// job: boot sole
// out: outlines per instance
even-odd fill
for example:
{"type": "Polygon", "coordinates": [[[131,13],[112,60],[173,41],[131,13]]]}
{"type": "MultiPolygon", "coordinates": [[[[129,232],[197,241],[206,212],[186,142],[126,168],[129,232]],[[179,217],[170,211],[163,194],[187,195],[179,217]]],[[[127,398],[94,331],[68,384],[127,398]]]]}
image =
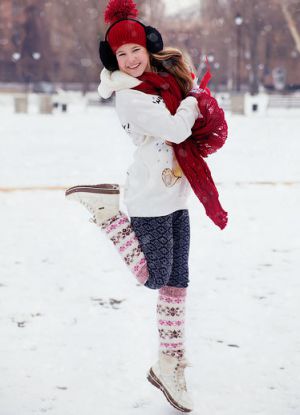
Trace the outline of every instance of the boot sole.
{"type": "Polygon", "coordinates": [[[185,413],[192,412],[192,410],[187,408],[183,407],[174,400],[168,391],[156,376],[151,368],[147,376],[147,380],[154,386],[162,391],[169,403],[176,409],[180,411],[185,413]]]}
{"type": "Polygon", "coordinates": [[[82,192],[86,193],[111,194],[120,194],[119,184],[100,184],[98,185],[84,185],[74,186],[70,188],[68,188],[65,192],[65,197],[69,196],[74,193],[82,192]]]}

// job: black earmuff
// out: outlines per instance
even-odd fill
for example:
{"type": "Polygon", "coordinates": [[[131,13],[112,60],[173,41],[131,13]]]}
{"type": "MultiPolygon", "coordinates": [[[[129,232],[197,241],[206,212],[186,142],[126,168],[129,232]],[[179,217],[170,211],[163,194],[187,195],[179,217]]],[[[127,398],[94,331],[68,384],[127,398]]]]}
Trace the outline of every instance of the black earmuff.
{"type": "Polygon", "coordinates": [[[108,34],[112,27],[119,22],[123,20],[131,20],[136,22],[140,24],[144,28],[146,36],[146,46],[147,50],[151,53],[156,53],[160,52],[163,48],[163,42],[162,37],[158,30],[150,26],[145,26],[140,22],[136,20],[132,19],[121,19],[110,26],[106,33],[105,37],[105,41],[100,41],[99,48],[99,55],[102,62],[105,68],[112,72],[119,69],[117,59],[107,40],[108,34]]]}
{"type": "Polygon", "coordinates": [[[147,40],[147,50],[151,53],[157,53],[163,50],[163,40],[161,35],[159,31],[156,29],[150,26],[144,26],[147,40]]]}
{"type": "Polygon", "coordinates": [[[119,69],[117,59],[110,46],[108,42],[106,40],[104,41],[100,41],[99,49],[99,53],[100,59],[102,62],[105,68],[112,72],[119,69]]]}

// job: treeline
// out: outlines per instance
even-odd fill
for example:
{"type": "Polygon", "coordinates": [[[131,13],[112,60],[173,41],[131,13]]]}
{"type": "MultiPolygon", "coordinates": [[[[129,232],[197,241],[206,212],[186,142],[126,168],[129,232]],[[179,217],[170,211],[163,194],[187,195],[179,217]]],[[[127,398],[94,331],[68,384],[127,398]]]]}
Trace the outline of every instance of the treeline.
{"type": "MultiPolygon", "coordinates": [[[[263,2],[259,0],[199,0],[199,5],[171,17],[166,15],[163,0],[137,0],[141,19],[147,23],[158,27],[162,33],[166,44],[182,48],[191,56],[199,76],[205,71],[204,57],[208,56],[214,75],[213,81],[215,88],[241,89],[246,88],[256,93],[260,84],[272,87],[275,69],[282,69],[287,85],[300,85],[300,66],[299,61],[300,51],[297,46],[297,35],[300,25],[299,0],[270,0],[263,2]]],[[[106,27],[103,22],[103,14],[108,0],[53,0],[49,1],[25,0],[16,3],[9,0],[1,0],[0,13],[0,82],[30,82],[47,81],[52,83],[71,82],[81,83],[83,89],[88,89],[90,83],[98,82],[101,65],[98,55],[98,42],[105,36],[106,27]]]]}

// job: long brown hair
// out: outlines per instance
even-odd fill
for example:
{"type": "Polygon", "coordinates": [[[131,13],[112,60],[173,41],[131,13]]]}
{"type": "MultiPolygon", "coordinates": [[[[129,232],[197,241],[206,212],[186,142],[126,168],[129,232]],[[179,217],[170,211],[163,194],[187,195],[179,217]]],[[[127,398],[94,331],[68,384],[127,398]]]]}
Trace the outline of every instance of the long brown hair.
{"type": "Polygon", "coordinates": [[[151,69],[155,72],[166,71],[173,75],[176,79],[184,96],[192,89],[193,85],[193,79],[191,73],[191,65],[187,58],[182,51],[176,48],[170,47],[165,47],[161,52],[157,53],[150,53],[150,61],[151,69]]]}

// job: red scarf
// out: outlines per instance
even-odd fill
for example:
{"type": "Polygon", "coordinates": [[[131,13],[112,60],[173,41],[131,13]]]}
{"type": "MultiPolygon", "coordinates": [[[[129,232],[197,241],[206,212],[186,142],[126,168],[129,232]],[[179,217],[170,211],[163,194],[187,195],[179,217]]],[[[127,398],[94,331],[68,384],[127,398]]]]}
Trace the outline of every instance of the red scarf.
{"type": "MultiPolygon", "coordinates": [[[[221,206],[217,189],[214,183],[208,166],[203,158],[214,152],[224,144],[227,136],[227,125],[224,116],[223,110],[219,108],[216,100],[204,89],[198,89],[191,94],[197,97],[199,109],[204,118],[198,118],[195,123],[192,129],[192,135],[182,143],[178,144],[172,143],[176,158],[182,170],[189,182],[194,192],[204,207],[207,215],[218,226],[223,230],[227,223],[227,213],[221,206]]],[[[138,78],[142,83],[133,89],[149,94],[153,94],[161,96],[172,115],[174,115],[181,102],[184,97],[176,80],[171,74],[162,72],[158,74],[153,72],[146,72],[138,78]]]]}

